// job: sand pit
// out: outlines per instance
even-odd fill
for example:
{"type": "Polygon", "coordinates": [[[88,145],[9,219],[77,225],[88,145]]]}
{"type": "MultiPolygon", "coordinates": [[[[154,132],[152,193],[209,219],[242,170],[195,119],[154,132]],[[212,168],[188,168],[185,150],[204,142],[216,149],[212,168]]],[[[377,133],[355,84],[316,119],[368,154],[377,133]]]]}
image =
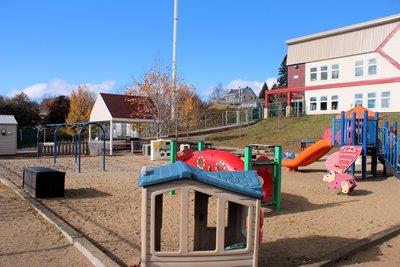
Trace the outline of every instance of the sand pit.
{"type": "Polygon", "coordinates": [[[91,266],[90,262],[72,245],[62,236],[60,232],[51,225],[40,216],[25,202],[9,188],[0,183],[0,199],[1,203],[0,208],[0,266],[91,266]]]}
{"type": "MultiPolygon", "coordinates": [[[[328,190],[328,185],[322,181],[323,172],[323,162],[318,162],[297,173],[283,171],[283,190],[282,211],[278,212],[270,211],[266,213],[264,228],[264,242],[261,246],[259,260],[261,265],[280,265],[285,264],[294,265],[318,262],[320,257],[350,243],[384,229],[389,226],[400,223],[398,212],[400,208],[400,180],[392,177],[358,182],[355,193],[349,196],[340,195],[328,190]]],[[[76,172],[73,157],[62,157],[56,166],[52,166],[52,158],[30,159],[5,159],[0,161],[0,172],[20,186],[23,166],[46,166],[55,168],[66,172],[66,198],[42,200],[42,203],[75,228],[83,233],[116,261],[125,265],[138,264],[140,254],[140,216],[141,192],[137,185],[137,180],[142,166],[166,164],[166,162],[151,162],[143,156],[131,155],[107,157],[107,172],[101,172],[100,157],[82,157],[82,174],[76,172]]],[[[375,251],[363,258],[362,262],[376,261],[378,255],[375,251]]]]}

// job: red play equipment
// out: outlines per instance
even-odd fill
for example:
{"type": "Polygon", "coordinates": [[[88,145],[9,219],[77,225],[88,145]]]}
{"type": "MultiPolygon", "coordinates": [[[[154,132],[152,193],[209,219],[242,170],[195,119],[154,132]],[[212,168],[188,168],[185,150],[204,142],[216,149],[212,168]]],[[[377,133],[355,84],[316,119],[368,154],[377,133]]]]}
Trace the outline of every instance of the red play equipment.
{"type": "MultiPolygon", "coordinates": [[[[187,148],[177,154],[176,160],[185,162],[187,164],[198,168],[204,170],[212,172],[237,171],[241,171],[245,169],[245,162],[237,156],[227,151],[211,149],[210,150],[196,151],[190,148],[187,148]]],[[[258,175],[263,179],[263,202],[273,202],[274,172],[274,164],[267,164],[267,162],[273,162],[267,155],[261,155],[252,162],[252,169],[256,170],[258,175]]]]}

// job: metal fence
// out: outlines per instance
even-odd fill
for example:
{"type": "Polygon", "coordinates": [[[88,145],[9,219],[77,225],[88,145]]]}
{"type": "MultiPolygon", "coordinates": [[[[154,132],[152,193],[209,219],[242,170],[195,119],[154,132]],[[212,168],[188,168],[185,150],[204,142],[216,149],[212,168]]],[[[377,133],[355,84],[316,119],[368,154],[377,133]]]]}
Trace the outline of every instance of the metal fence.
{"type": "Polygon", "coordinates": [[[304,109],[300,107],[291,107],[290,112],[289,114],[285,113],[287,112],[286,107],[275,107],[271,106],[273,107],[268,108],[268,116],[269,118],[274,117],[286,117],[284,116],[296,117],[303,116],[304,114],[304,109]]]}

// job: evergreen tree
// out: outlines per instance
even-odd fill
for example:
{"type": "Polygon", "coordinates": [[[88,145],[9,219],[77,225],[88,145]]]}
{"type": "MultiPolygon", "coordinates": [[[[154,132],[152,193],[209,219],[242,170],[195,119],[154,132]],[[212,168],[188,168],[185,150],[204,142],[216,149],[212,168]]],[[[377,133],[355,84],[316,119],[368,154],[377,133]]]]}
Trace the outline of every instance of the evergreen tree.
{"type": "Polygon", "coordinates": [[[286,54],[282,61],[278,71],[278,78],[277,80],[279,89],[280,88],[286,88],[288,85],[288,69],[286,64],[287,60],[287,56],[286,54]]]}
{"type": "Polygon", "coordinates": [[[258,98],[261,99],[265,99],[265,92],[269,90],[268,86],[266,82],[265,81],[260,92],[259,91],[259,95],[258,98]]]}

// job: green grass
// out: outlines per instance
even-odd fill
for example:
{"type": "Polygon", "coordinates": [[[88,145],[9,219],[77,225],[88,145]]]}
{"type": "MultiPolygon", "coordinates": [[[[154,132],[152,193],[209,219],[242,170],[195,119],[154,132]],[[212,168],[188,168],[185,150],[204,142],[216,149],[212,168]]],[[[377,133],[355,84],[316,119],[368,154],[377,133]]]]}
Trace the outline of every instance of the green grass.
{"type": "MultiPolygon", "coordinates": [[[[246,145],[253,143],[276,145],[282,145],[285,151],[297,151],[300,147],[299,140],[310,139],[315,140],[320,139],[324,130],[331,127],[331,123],[332,115],[314,115],[310,116],[281,118],[270,118],[248,127],[226,131],[209,136],[206,140],[214,143],[214,146],[228,146],[242,148],[246,145]]],[[[400,122],[400,113],[381,113],[382,121],[386,119],[390,121],[397,120],[400,122]]]]}

